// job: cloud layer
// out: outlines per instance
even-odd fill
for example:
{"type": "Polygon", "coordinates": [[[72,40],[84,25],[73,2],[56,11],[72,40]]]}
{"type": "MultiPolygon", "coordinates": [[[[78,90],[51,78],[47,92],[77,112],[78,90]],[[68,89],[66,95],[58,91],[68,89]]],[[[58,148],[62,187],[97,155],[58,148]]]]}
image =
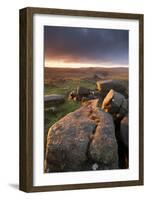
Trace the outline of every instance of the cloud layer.
{"type": "Polygon", "coordinates": [[[44,44],[45,60],[48,61],[53,60],[51,61],[56,61],[68,63],[90,63],[97,64],[101,63],[113,65],[121,65],[128,66],[128,31],[126,30],[101,29],[89,28],[62,27],[48,26],[44,26],[44,44]]]}

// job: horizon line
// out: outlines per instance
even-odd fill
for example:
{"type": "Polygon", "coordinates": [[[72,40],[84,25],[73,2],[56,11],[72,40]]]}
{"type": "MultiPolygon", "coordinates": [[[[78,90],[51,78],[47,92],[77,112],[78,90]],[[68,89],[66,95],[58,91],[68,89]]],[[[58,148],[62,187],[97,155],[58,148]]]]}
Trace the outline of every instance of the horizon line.
{"type": "Polygon", "coordinates": [[[106,67],[98,66],[94,66],[96,67],[91,66],[87,67],[86,66],[82,67],[55,67],[47,66],[43,66],[46,68],[56,68],[60,69],[58,68],[62,69],[66,68],[67,70],[67,68],[72,69],[76,69],[89,68],[104,68],[108,69],[113,68],[129,68],[129,66],[120,66],[116,67],[118,66],[114,67],[112,66],[108,67],[104,66],[106,67]]]}

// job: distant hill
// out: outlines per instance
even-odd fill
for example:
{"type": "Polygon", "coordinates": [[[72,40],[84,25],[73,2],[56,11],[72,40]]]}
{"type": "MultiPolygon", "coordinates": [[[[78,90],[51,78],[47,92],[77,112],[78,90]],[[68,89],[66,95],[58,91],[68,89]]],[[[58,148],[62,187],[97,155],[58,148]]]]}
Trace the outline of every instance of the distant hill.
{"type": "Polygon", "coordinates": [[[128,68],[123,67],[121,68],[106,68],[100,67],[78,68],[51,68],[45,67],[44,72],[44,78],[45,84],[49,84],[51,82],[56,82],[60,81],[60,82],[68,80],[73,80],[71,79],[78,80],[85,80],[83,79],[94,81],[98,79],[103,79],[101,80],[110,79],[122,79],[127,80],[128,78],[128,68]]]}

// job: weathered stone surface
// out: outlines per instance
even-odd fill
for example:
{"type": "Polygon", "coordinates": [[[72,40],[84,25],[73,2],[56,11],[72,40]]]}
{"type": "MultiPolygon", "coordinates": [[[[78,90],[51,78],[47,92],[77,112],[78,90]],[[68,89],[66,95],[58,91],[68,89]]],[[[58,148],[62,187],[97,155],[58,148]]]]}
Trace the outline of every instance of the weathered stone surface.
{"type": "Polygon", "coordinates": [[[128,95],[128,91],[127,91],[128,89],[123,85],[121,80],[105,80],[101,81],[97,81],[96,85],[98,90],[99,91],[100,91],[103,98],[104,98],[111,89],[115,90],[115,91],[120,93],[123,94],[126,98],[128,95]]]}
{"type": "Polygon", "coordinates": [[[129,137],[128,139],[129,132],[128,125],[128,116],[126,116],[121,120],[120,131],[120,136],[123,143],[127,148],[128,146],[128,141],[129,137]]]}
{"type": "Polygon", "coordinates": [[[50,95],[46,95],[44,98],[45,105],[53,105],[63,103],[65,100],[65,96],[64,95],[56,94],[52,94],[50,95]]]}
{"type": "Polygon", "coordinates": [[[104,112],[97,107],[97,100],[90,100],[87,104],[75,111],[67,115],[53,125],[49,130],[47,139],[46,154],[45,162],[46,164],[46,171],[54,172],[87,170],[100,169],[113,169],[118,167],[118,163],[117,144],[115,137],[114,127],[113,120],[110,114],[104,112]]]}
{"type": "Polygon", "coordinates": [[[124,96],[121,94],[111,89],[104,99],[102,104],[102,108],[105,112],[109,112],[111,114],[115,117],[117,118],[121,118],[125,116],[128,112],[128,100],[126,100],[124,96]]]}

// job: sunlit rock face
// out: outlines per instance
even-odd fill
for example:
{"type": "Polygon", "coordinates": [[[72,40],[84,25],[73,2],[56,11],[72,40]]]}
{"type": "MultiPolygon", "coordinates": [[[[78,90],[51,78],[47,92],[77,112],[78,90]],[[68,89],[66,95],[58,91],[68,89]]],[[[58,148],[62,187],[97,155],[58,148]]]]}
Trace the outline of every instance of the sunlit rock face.
{"type": "Polygon", "coordinates": [[[100,91],[103,98],[106,96],[111,89],[115,90],[115,91],[120,93],[126,97],[128,97],[128,89],[123,82],[125,81],[117,80],[104,80],[102,81],[97,81],[96,86],[97,86],[97,90],[100,91]]]}
{"type": "Polygon", "coordinates": [[[111,89],[104,99],[102,104],[102,108],[105,112],[109,112],[114,118],[114,119],[119,118],[117,119],[122,119],[126,114],[127,116],[128,110],[128,101],[122,94],[117,92],[112,89],[111,89]]]}
{"type": "Polygon", "coordinates": [[[112,116],[110,114],[103,111],[97,107],[97,100],[91,100],[85,105],[73,112],[68,114],[57,122],[50,128],[48,132],[46,149],[45,164],[45,168],[46,172],[60,172],[89,170],[112,169],[118,169],[118,151],[117,142],[115,136],[115,130],[112,116]]]}

